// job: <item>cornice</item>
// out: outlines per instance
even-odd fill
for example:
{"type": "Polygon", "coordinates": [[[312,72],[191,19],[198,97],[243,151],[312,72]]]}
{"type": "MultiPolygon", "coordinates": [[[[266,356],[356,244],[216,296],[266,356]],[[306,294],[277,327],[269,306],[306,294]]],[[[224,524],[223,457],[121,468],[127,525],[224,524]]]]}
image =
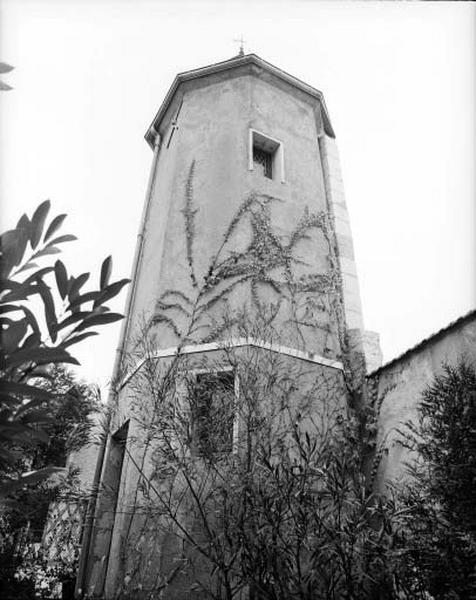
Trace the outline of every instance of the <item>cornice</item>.
{"type": "Polygon", "coordinates": [[[250,336],[235,338],[218,342],[213,342],[198,344],[192,344],[181,347],[172,347],[156,351],[147,357],[138,360],[134,367],[128,372],[120,382],[118,391],[126,385],[148,360],[164,358],[216,351],[234,348],[239,348],[250,347],[267,350],[273,352],[292,357],[308,362],[332,368],[337,370],[344,371],[343,363],[339,360],[326,358],[312,352],[304,351],[259,339],[250,336]]]}

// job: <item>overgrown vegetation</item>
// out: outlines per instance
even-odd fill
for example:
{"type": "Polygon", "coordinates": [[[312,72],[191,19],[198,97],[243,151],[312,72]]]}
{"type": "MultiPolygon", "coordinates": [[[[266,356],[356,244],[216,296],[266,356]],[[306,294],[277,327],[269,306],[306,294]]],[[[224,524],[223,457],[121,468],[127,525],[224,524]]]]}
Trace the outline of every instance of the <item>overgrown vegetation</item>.
{"type": "MultiPolygon", "coordinates": [[[[341,373],[332,369],[313,369],[279,355],[252,348],[239,350],[223,345],[221,358],[196,360],[182,355],[167,365],[150,357],[128,390],[134,424],[126,454],[128,479],[137,485],[134,497],[124,500],[118,510],[124,533],[120,560],[128,581],[119,592],[120,597],[137,594],[157,599],[164,590],[173,597],[221,598],[318,599],[393,597],[392,519],[399,518],[394,503],[372,493],[362,474],[363,453],[357,435],[357,421],[345,402],[346,392],[341,373]],[[197,425],[197,405],[209,424],[204,434],[197,425]],[[201,373],[222,374],[209,379],[196,385],[201,373]],[[239,381],[239,394],[235,395],[235,381],[239,381]],[[231,439],[231,448],[219,451],[231,439]],[[233,383],[223,376],[232,373],[233,383]]],[[[242,334],[251,327],[242,319],[242,334]]]]}
{"type": "Polygon", "coordinates": [[[60,253],[60,245],[76,239],[72,234],[56,235],[66,216],[62,214],[55,217],[45,226],[51,203],[45,200],[36,210],[31,219],[24,213],[15,227],[0,236],[1,260],[0,287],[0,322],[1,330],[0,373],[1,404],[0,419],[0,498],[28,483],[34,483],[54,471],[49,469],[18,476],[17,464],[30,449],[48,441],[46,428],[52,417],[49,404],[55,401],[55,395],[44,385],[40,385],[40,381],[49,379],[51,366],[67,363],[80,364],[70,353],[70,346],[98,333],[92,328],[120,320],[122,315],[111,312],[106,303],[118,294],[129,280],[125,279],[109,284],[112,265],[111,256],[103,261],[98,289],[84,293],[83,287],[91,275],[86,272],[76,277],[69,274],[63,262],[58,259],[53,266],[38,266],[43,258],[60,253]],[[25,274],[33,269],[32,275],[25,274]]]}
{"type": "Polygon", "coordinates": [[[71,453],[79,450],[89,442],[94,418],[101,410],[97,389],[77,381],[74,375],[61,366],[53,366],[49,372],[49,379],[38,383],[51,393],[54,399],[47,406],[52,420],[43,426],[49,441],[25,449],[15,465],[17,472],[39,471],[53,467],[65,467],[64,475],[51,477],[12,491],[3,504],[0,525],[0,597],[5,598],[43,598],[51,598],[63,582],[74,580],[78,557],[81,521],[89,492],[81,487],[76,468],[72,463],[67,468],[67,460],[71,453]],[[58,518],[58,513],[68,512],[67,518],[58,518]]]}
{"type": "Polygon", "coordinates": [[[243,299],[242,304],[252,303],[252,310],[259,313],[262,305],[272,309],[273,319],[280,313],[280,335],[293,341],[304,349],[312,336],[322,338],[324,354],[334,357],[339,354],[337,336],[344,343],[342,327],[338,320],[342,320],[338,282],[339,278],[331,237],[331,225],[326,212],[311,213],[307,208],[288,235],[278,234],[272,224],[272,207],[279,201],[268,195],[251,194],[244,199],[222,234],[221,241],[203,272],[198,275],[194,249],[197,212],[193,198],[193,178],[195,166],[192,163],[186,183],[183,215],[186,260],[189,268],[190,285],[182,289],[167,289],[160,295],[151,324],[166,327],[174,333],[177,343],[214,341],[221,338],[222,312],[229,312],[237,293],[243,299]],[[326,246],[326,269],[318,273],[296,255],[298,246],[320,238],[326,246]],[[237,232],[246,232],[247,243],[241,250],[237,248],[237,232]]]}
{"type": "MultiPolygon", "coordinates": [[[[60,246],[77,238],[71,234],[58,235],[66,215],[61,214],[48,221],[50,201],[39,204],[31,219],[24,213],[14,229],[1,234],[0,311],[1,344],[0,353],[0,499],[1,503],[0,558],[2,597],[32,598],[35,593],[27,576],[22,584],[14,577],[26,569],[27,562],[31,560],[31,543],[39,542],[49,503],[75,490],[75,473],[65,471],[66,455],[87,440],[89,414],[97,409],[98,404],[94,392],[87,386],[80,383],[64,368],[64,364],[80,364],[69,351],[72,346],[97,333],[93,328],[120,320],[122,315],[112,312],[107,304],[128,283],[127,278],[110,284],[112,261],[110,256],[102,262],[99,285],[86,293],[83,288],[91,275],[86,272],[76,276],[70,275],[62,260],[56,260],[54,265],[41,266],[40,262],[61,252],[60,246]]],[[[40,555],[30,566],[31,575],[42,560],[40,555]]]]}
{"type": "MultiPolygon", "coordinates": [[[[158,301],[156,313],[140,336],[136,352],[142,366],[123,379],[122,388],[128,399],[129,434],[124,463],[131,492],[120,498],[115,523],[122,530],[121,546],[110,560],[119,570],[117,594],[121,599],[139,595],[149,598],[170,597],[284,599],[393,598],[393,522],[400,517],[393,502],[373,493],[362,473],[368,447],[359,438],[363,419],[349,408],[350,373],[347,367],[339,290],[339,276],[333,251],[331,223],[325,213],[312,214],[306,210],[288,236],[278,235],[272,226],[273,197],[252,195],[245,199],[223,233],[222,242],[202,275],[195,264],[194,245],[196,231],[192,165],[186,185],[184,210],[185,251],[191,279],[187,288],[166,290],[158,301]],[[344,360],[344,370],[296,360],[277,352],[252,347],[238,348],[225,342],[239,337],[286,345],[291,340],[301,348],[318,343],[325,355],[344,360]],[[327,269],[318,273],[295,255],[299,244],[320,239],[328,247],[327,269]],[[156,360],[153,338],[168,329],[175,335],[179,354],[169,359],[156,360]],[[219,353],[198,359],[180,352],[184,343],[219,341],[219,353]],[[241,251],[235,247],[235,232],[248,231],[248,241],[241,251]],[[244,298],[238,309],[235,292],[244,298]]],[[[104,488],[103,499],[111,492],[104,488]]]]}
{"type": "Polygon", "coordinates": [[[424,392],[422,396],[417,423],[408,423],[404,438],[406,444],[412,451],[412,461],[408,467],[411,478],[401,500],[409,515],[401,542],[401,550],[405,560],[404,576],[411,584],[417,598],[425,590],[436,600],[469,599],[476,598],[476,370],[470,363],[463,361],[456,366],[444,365],[442,372],[424,392]]]}

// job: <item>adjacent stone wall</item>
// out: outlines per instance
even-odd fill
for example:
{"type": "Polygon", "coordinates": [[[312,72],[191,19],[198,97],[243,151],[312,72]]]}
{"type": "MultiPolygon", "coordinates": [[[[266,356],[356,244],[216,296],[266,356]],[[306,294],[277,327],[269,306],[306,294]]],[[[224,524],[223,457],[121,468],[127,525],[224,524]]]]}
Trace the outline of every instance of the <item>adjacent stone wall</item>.
{"type": "Polygon", "coordinates": [[[370,330],[365,330],[363,333],[363,348],[366,361],[367,372],[370,373],[378,369],[382,364],[382,359],[383,357],[380,345],[380,337],[378,333],[370,330]]]}
{"type": "Polygon", "coordinates": [[[384,490],[388,481],[397,482],[402,480],[406,475],[405,463],[411,460],[411,455],[399,442],[398,430],[403,422],[416,420],[420,394],[433,380],[435,376],[441,372],[443,363],[456,364],[459,359],[464,358],[476,365],[476,311],[473,311],[421,343],[398,358],[380,368],[369,376],[370,389],[374,389],[374,400],[379,408],[377,447],[384,445],[386,449],[379,467],[376,484],[380,490],[384,490]]]}

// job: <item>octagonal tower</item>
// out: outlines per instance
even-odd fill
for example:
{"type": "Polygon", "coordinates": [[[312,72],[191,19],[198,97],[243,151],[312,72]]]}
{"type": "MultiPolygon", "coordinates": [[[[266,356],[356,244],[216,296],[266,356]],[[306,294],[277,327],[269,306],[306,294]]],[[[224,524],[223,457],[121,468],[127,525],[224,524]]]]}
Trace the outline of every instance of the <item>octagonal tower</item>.
{"type": "MultiPolygon", "coordinates": [[[[322,93],[271,65],[252,53],[178,75],[145,136],[154,155],[127,319],[123,334],[122,351],[132,350],[140,324],[151,323],[160,309],[157,303],[167,290],[179,290],[193,299],[194,293],[190,261],[198,287],[202,284],[220,248],[221,262],[234,253],[245,253],[250,247],[252,228],[242,223],[222,248],[228,227],[252,194],[261,202],[266,202],[272,231],[285,244],[303,221],[303,215],[326,215],[328,221],[320,231],[310,226],[307,240],[299,240],[293,248],[293,274],[296,280],[303,279],[303,289],[313,275],[338,274],[335,290],[339,295],[341,314],[330,315],[328,305],[307,303],[294,318],[301,322],[302,335],[297,335],[283,325],[292,319],[289,306],[283,306],[280,314],[282,340],[288,346],[332,359],[339,359],[342,352],[338,329],[363,330],[359,290],[354,261],[352,244],[334,135],[322,93]],[[321,326],[308,327],[305,323],[310,321],[321,326]],[[186,210],[192,218],[186,223],[186,210]]],[[[177,335],[157,319],[155,335],[158,346],[164,349],[177,345],[177,335]]],[[[249,280],[229,295],[227,311],[242,306],[251,298],[249,280]]],[[[270,286],[258,285],[262,301],[277,301],[270,286]]],[[[273,270],[272,281],[286,285],[285,274],[273,270]]],[[[168,314],[180,323],[182,333],[188,328],[179,314],[168,314]]],[[[242,264],[236,275],[246,275],[246,265],[242,264]]],[[[208,337],[191,335],[191,341],[198,342],[208,337]]]]}
{"type": "MultiPolygon", "coordinates": [[[[137,474],[138,455],[132,440],[141,438],[131,417],[131,383],[148,358],[140,352],[146,338],[156,360],[169,361],[178,354],[196,357],[217,356],[223,348],[254,348],[266,353],[274,353],[340,378],[358,364],[361,369],[364,352],[362,313],[352,243],[334,134],[322,93],[251,53],[177,75],[145,137],[154,154],[115,371],[116,386],[110,437],[98,464],[98,483],[107,491],[91,504],[84,538],[78,589],[94,596],[112,598],[130,570],[124,539],[132,530],[126,508],[136,496],[141,475],[137,474]],[[245,329],[244,320],[266,319],[272,312],[272,327],[245,329]],[[132,366],[127,358],[135,354],[132,366]]],[[[166,597],[185,599],[184,586],[166,597]]],[[[176,552],[164,541],[158,555],[176,552]]],[[[239,426],[233,425],[233,439],[239,439],[239,426]]]]}

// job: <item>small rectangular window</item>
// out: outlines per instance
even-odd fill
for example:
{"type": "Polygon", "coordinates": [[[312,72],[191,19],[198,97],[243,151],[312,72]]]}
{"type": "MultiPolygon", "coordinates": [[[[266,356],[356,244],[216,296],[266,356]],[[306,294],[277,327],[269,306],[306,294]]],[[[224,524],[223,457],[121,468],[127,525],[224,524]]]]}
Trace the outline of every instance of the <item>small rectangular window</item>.
{"type": "Polygon", "coordinates": [[[279,180],[283,183],[285,182],[284,175],[284,153],[283,144],[279,141],[253,129],[249,129],[249,169],[255,171],[265,177],[272,180],[279,180]]]}
{"type": "Polygon", "coordinates": [[[253,160],[255,168],[261,168],[264,176],[270,179],[274,178],[273,177],[273,173],[272,166],[273,158],[272,154],[255,146],[253,148],[253,160]]]}
{"type": "Polygon", "coordinates": [[[192,453],[197,456],[210,457],[219,453],[228,453],[232,451],[234,438],[235,404],[235,377],[232,371],[199,373],[196,377],[191,400],[192,441],[192,453]]]}

